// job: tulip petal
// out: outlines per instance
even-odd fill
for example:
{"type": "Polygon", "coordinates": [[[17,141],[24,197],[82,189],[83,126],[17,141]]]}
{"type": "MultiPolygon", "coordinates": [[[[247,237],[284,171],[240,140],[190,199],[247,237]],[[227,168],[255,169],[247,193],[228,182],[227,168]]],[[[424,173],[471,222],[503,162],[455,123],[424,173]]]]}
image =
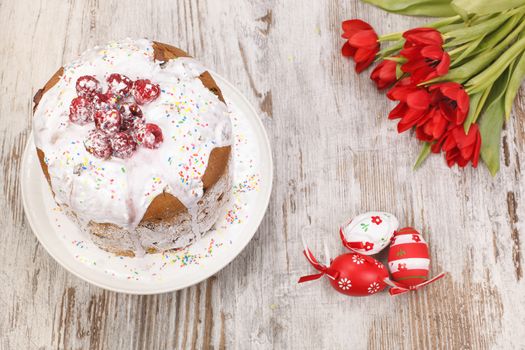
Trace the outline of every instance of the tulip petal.
{"type": "Polygon", "coordinates": [[[430,95],[425,91],[421,89],[419,90],[408,94],[407,99],[407,103],[410,108],[419,109],[419,110],[423,110],[428,108],[430,103],[430,95]]]}
{"type": "Polygon", "coordinates": [[[380,80],[384,80],[395,81],[396,75],[396,71],[397,63],[393,61],[389,61],[387,60],[385,65],[382,68],[379,73],[380,80]]]}
{"type": "Polygon", "coordinates": [[[395,119],[402,118],[405,114],[407,110],[407,107],[405,103],[401,102],[389,113],[388,119],[395,119]]]}
{"type": "Polygon", "coordinates": [[[431,28],[414,28],[403,33],[403,37],[410,43],[414,43],[418,45],[437,45],[441,46],[443,43],[443,41],[441,33],[435,29],[431,28]]]}
{"type": "Polygon", "coordinates": [[[432,135],[435,139],[439,139],[444,133],[445,132],[448,125],[448,123],[446,119],[442,117],[440,117],[438,121],[434,121],[434,129],[432,135]]]}
{"type": "Polygon", "coordinates": [[[435,70],[438,76],[442,76],[448,73],[450,65],[450,56],[447,54],[449,53],[444,52],[441,59],[440,63],[437,65],[436,70],[435,70]]]}
{"type": "Polygon", "coordinates": [[[444,52],[441,46],[426,46],[421,49],[421,55],[426,58],[429,58],[435,60],[441,60],[444,52]]]}
{"type": "Polygon", "coordinates": [[[375,67],[370,76],[370,79],[374,81],[378,89],[383,89],[391,85],[397,80],[395,72],[396,63],[388,60],[384,60],[375,67]],[[394,63],[394,68],[393,73],[391,68],[392,64],[390,63],[394,63]]]}
{"type": "Polygon", "coordinates": [[[413,72],[419,69],[427,67],[427,64],[421,59],[417,59],[415,60],[410,60],[402,65],[401,68],[403,72],[408,73],[413,72]]]}
{"type": "Polygon", "coordinates": [[[465,114],[465,117],[468,114],[470,105],[470,99],[468,94],[463,90],[458,93],[456,102],[457,100],[458,108],[460,109],[461,113],[465,114]]]}
{"type": "Polygon", "coordinates": [[[356,63],[365,62],[371,57],[369,56],[375,56],[374,52],[364,48],[357,48],[357,50],[355,52],[354,59],[356,63]]]}
{"type": "Polygon", "coordinates": [[[456,144],[457,145],[453,136],[451,133],[449,133],[446,138],[444,144],[443,142],[442,150],[446,152],[451,151],[451,150],[456,148],[456,144]]]}
{"type": "Polygon", "coordinates": [[[349,43],[353,46],[359,48],[364,48],[373,49],[377,44],[378,37],[377,37],[376,33],[372,30],[365,30],[357,33],[353,35],[349,38],[349,43]]]}
{"type": "Polygon", "coordinates": [[[412,109],[409,108],[406,112],[402,119],[398,124],[397,128],[399,133],[403,132],[414,127],[417,123],[423,119],[428,119],[428,114],[423,111],[412,109]]]}
{"type": "MultiPolygon", "coordinates": [[[[474,155],[472,159],[472,165],[475,169],[477,167],[479,160],[481,146],[482,140],[480,135],[477,136],[476,141],[474,152],[474,155]]],[[[478,129],[478,135],[479,133],[479,131],[478,129]]]]}
{"type": "Polygon", "coordinates": [[[373,29],[371,25],[361,20],[357,19],[353,19],[351,20],[347,20],[342,22],[342,28],[344,32],[350,32],[354,31],[354,32],[362,30],[369,30],[373,29]]]}
{"type": "Polygon", "coordinates": [[[355,69],[357,73],[360,73],[367,68],[373,63],[375,58],[375,53],[374,55],[370,55],[370,56],[367,61],[355,63],[357,64],[356,65],[355,69]]]}
{"type": "Polygon", "coordinates": [[[350,45],[348,42],[345,42],[342,48],[342,55],[346,57],[351,57],[355,55],[356,49],[351,46],[350,45]]]}

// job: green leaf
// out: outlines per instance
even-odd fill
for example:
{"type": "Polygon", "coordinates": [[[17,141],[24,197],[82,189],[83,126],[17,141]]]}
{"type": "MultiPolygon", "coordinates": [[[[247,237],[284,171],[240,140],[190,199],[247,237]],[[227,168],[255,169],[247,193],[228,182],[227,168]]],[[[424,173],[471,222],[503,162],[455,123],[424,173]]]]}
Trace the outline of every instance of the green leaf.
{"type": "Polygon", "coordinates": [[[451,7],[453,8],[455,12],[461,16],[465,22],[467,22],[469,18],[469,15],[467,11],[461,7],[459,7],[453,3],[451,3],[451,7]]]}
{"type": "Polygon", "coordinates": [[[503,99],[509,82],[512,71],[512,68],[509,68],[497,79],[495,83],[492,87],[488,99],[487,97],[487,102],[486,109],[490,108],[492,104],[495,104],[498,100],[503,99]]]}
{"type": "Polygon", "coordinates": [[[470,59],[461,66],[451,69],[446,75],[436,78],[424,83],[422,86],[432,82],[453,81],[462,83],[475,75],[491,64],[500,55],[507,50],[509,44],[513,42],[515,39],[525,27],[525,21],[523,21],[494,48],[485,52],[480,53],[470,59]]]}
{"type": "Polygon", "coordinates": [[[402,48],[405,41],[405,39],[401,39],[388,47],[384,49],[378,53],[378,57],[383,58],[390,56],[396,53],[402,48]]]}
{"type": "Polygon", "coordinates": [[[404,73],[401,68],[401,65],[397,64],[396,67],[396,80],[399,80],[404,74],[404,73]]]}
{"type": "Polygon", "coordinates": [[[505,114],[507,120],[510,116],[510,115],[515,97],[521,85],[522,81],[525,77],[525,52],[517,60],[509,81],[508,82],[506,91],[505,96],[505,114]]]}
{"type": "Polygon", "coordinates": [[[378,37],[378,41],[382,42],[395,41],[402,39],[402,32],[398,32],[394,33],[391,33],[383,35],[381,35],[378,37]]]}
{"type": "Polygon", "coordinates": [[[427,24],[426,26],[431,28],[440,29],[441,32],[443,32],[442,29],[443,28],[448,26],[455,25],[455,23],[460,24],[462,23],[462,19],[460,16],[456,15],[457,16],[453,16],[446,18],[427,24]],[[459,22],[461,23],[456,23],[459,22]]]}
{"type": "Polygon", "coordinates": [[[397,63],[403,64],[407,62],[407,59],[405,57],[401,57],[397,56],[399,57],[386,57],[383,59],[393,61],[397,63]]]}
{"type": "Polygon", "coordinates": [[[395,12],[398,14],[408,15],[412,16],[447,17],[452,16],[457,14],[450,4],[441,4],[430,0],[423,4],[415,5],[407,8],[402,11],[395,12]]]}
{"type": "Polygon", "coordinates": [[[464,12],[470,14],[475,14],[482,15],[500,12],[508,10],[519,7],[524,5],[523,0],[499,0],[495,1],[481,0],[452,0],[452,6],[459,11],[464,12]]]}
{"type": "Polygon", "coordinates": [[[476,40],[483,37],[488,33],[492,32],[501,26],[510,16],[504,15],[499,15],[492,18],[486,20],[478,24],[472,26],[468,26],[451,31],[445,34],[445,38],[450,38],[453,39],[449,41],[443,46],[447,47],[451,47],[459,45],[468,42],[476,40]]]}
{"type": "Polygon", "coordinates": [[[481,153],[481,157],[492,175],[495,176],[500,167],[500,155],[499,157],[500,147],[501,131],[503,126],[504,110],[503,99],[499,99],[496,103],[492,104],[483,114],[480,124],[480,132],[482,140],[481,153]]]}
{"type": "Polygon", "coordinates": [[[458,57],[453,60],[453,66],[458,66],[461,61],[470,55],[478,46],[484,38],[484,36],[483,36],[478,39],[470,43],[466,44],[466,46],[464,50],[462,50],[458,57]]]}
{"type": "Polygon", "coordinates": [[[510,33],[521,20],[523,20],[523,15],[517,14],[507,20],[500,28],[489,35],[483,41],[476,49],[473,53],[474,54],[490,49],[494,47],[510,33]]]}
{"type": "Polygon", "coordinates": [[[503,75],[497,79],[487,99],[485,112],[484,110],[479,124],[482,141],[481,152],[481,157],[494,177],[499,170],[500,166],[500,150],[501,132],[503,125],[505,109],[505,93],[510,77],[512,69],[507,69],[503,75]]]}
{"type": "MultiPolygon", "coordinates": [[[[404,44],[405,39],[401,37],[401,38],[389,46],[380,51],[377,55],[378,59],[385,58],[397,54],[399,50],[401,50],[404,44]]],[[[434,28],[439,29],[445,26],[450,25],[461,20],[461,17],[456,15],[451,17],[446,18],[433,22],[429,23],[424,27],[434,28]]],[[[392,38],[398,37],[399,33],[394,33],[396,34],[383,36],[380,38],[386,38],[388,42],[392,38]]]]}
{"type": "Polygon", "coordinates": [[[414,165],[413,170],[417,170],[419,168],[429,155],[431,151],[431,144],[429,143],[425,143],[423,146],[421,151],[414,165]]]}
{"type": "Polygon", "coordinates": [[[451,0],[362,0],[365,2],[371,4],[391,13],[419,16],[444,17],[452,16],[456,15],[456,13],[450,4],[451,0]]]}
{"type": "Polygon", "coordinates": [[[467,88],[471,88],[470,91],[474,93],[481,91],[491,84],[512,64],[516,57],[522,53],[525,49],[525,37],[516,42],[501,55],[492,65],[476,76],[468,81],[467,88]]]}
{"type": "Polygon", "coordinates": [[[470,102],[469,113],[465,122],[464,127],[465,133],[468,133],[471,125],[476,122],[481,112],[491,90],[492,86],[482,92],[475,94],[470,96],[470,102]]]}
{"type": "Polygon", "coordinates": [[[469,133],[468,132],[476,116],[476,112],[481,101],[483,93],[479,93],[468,96],[470,97],[469,113],[464,123],[464,130],[467,135],[469,133]]]}

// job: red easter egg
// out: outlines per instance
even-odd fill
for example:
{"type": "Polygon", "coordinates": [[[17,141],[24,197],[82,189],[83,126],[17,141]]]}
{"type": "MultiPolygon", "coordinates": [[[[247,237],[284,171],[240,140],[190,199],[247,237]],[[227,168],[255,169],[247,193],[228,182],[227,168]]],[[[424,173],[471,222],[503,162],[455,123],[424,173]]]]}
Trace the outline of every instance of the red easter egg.
{"type": "Polygon", "coordinates": [[[307,247],[303,252],[307,259],[320,273],[314,275],[304,276],[299,279],[299,283],[318,279],[325,275],[329,278],[331,285],[340,293],[351,296],[365,296],[377,293],[383,290],[388,285],[384,282],[388,277],[388,272],[385,266],[380,262],[370,257],[355,253],[349,253],[338,256],[332,261],[328,267],[318,262],[307,247]]]}
{"type": "Polygon", "coordinates": [[[335,279],[330,278],[331,285],[339,292],[351,296],[367,296],[381,291],[387,286],[383,280],[389,276],[387,270],[382,263],[370,257],[355,253],[349,253],[338,256],[332,262],[328,270],[338,272],[335,279]]]}
{"type": "Polygon", "coordinates": [[[415,286],[420,284],[428,279],[430,262],[428,245],[423,238],[420,233],[411,227],[407,227],[400,230],[395,233],[391,241],[388,259],[388,265],[393,280],[407,286],[415,286]]]}

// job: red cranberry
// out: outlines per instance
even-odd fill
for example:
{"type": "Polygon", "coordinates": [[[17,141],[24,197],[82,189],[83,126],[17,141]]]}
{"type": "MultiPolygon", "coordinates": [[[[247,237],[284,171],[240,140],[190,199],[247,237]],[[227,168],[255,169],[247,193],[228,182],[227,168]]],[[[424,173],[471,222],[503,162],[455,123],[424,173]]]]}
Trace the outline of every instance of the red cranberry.
{"type": "Polygon", "coordinates": [[[127,76],[116,73],[112,73],[107,79],[107,82],[109,86],[107,91],[121,98],[128,96],[133,86],[133,81],[129,78],[127,76]]]}
{"type": "Polygon", "coordinates": [[[111,137],[110,141],[113,152],[113,156],[124,159],[131,157],[136,149],[136,143],[133,139],[132,136],[125,132],[119,132],[111,137]]]}
{"type": "Polygon", "coordinates": [[[145,147],[150,149],[154,149],[158,148],[163,141],[163,137],[162,130],[155,124],[147,123],[144,125],[137,126],[134,133],[134,137],[137,142],[145,147]]]}
{"type": "Polygon", "coordinates": [[[112,153],[112,150],[109,138],[105,133],[98,129],[94,129],[89,132],[87,137],[84,141],[84,145],[87,151],[93,155],[98,158],[106,159],[110,157],[112,153]]]}
{"type": "Polygon", "coordinates": [[[95,124],[96,128],[107,133],[113,134],[119,131],[122,123],[120,114],[117,109],[109,109],[107,110],[98,110],[95,114],[95,124]]]}
{"type": "Polygon", "coordinates": [[[110,99],[110,95],[101,93],[96,93],[93,97],[93,102],[95,110],[104,110],[108,109],[112,107],[112,105],[109,100],[110,99]]]}
{"type": "Polygon", "coordinates": [[[136,118],[134,117],[142,118],[143,114],[141,108],[135,103],[129,103],[125,102],[127,103],[122,103],[120,108],[120,112],[123,117],[136,118]]]}
{"type": "Polygon", "coordinates": [[[141,105],[148,103],[156,99],[160,94],[160,88],[158,84],[153,84],[150,80],[146,79],[139,79],[134,82],[133,88],[132,92],[133,96],[138,104],[141,105]]]}
{"type": "Polygon", "coordinates": [[[76,124],[83,125],[89,122],[93,121],[94,108],[93,104],[90,100],[85,97],[80,96],[73,99],[70,105],[70,109],[69,118],[70,121],[76,124]]]}
{"type": "Polygon", "coordinates": [[[78,96],[91,97],[95,95],[95,93],[100,92],[100,84],[98,80],[94,77],[89,75],[85,75],[87,76],[82,76],[78,78],[76,84],[76,88],[78,96]]]}
{"type": "Polygon", "coordinates": [[[136,124],[140,123],[144,123],[143,115],[142,111],[139,106],[135,103],[122,103],[119,110],[122,118],[122,124],[121,129],[124,131],[129,130],[134,128],[136,124]]]}

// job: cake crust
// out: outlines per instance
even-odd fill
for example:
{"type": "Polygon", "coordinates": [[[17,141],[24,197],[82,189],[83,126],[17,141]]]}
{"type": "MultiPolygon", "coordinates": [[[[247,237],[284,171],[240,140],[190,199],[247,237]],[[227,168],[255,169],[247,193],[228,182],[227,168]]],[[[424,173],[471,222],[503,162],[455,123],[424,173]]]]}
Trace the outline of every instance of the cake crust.
{"type": "MultiPolygon", "coordinates": [[[[204,213],[201,207],[205,202],[216,201],[221,204],[229,199],[228,193],[231,189],[230,165],[231,161],[231,146],[215,147],[210,153],[207,166],[202,178],[204,193],[199,203],[198,213],[201,217],[204,213]]],[[[137,232],[144,234],[144,230],[155,232],[155,225],[170,226],[183,226],[189,219],[188,208],[174,195],[164,191],[156,196],[150,203],[137,228],[137,232]]],[[[126,230],[112,223],[103,223],[89,222],[88,227],[94,241],[100,247],[118,255],[129,256],[135,255],[131,242],[122,245],[122,237],[126,230]]],[[[184,51],[176,47],[163,43],[153,41],[152,45],[155,60],[165,62],[169,60],[181,57],[191,57],[184,51]]],[[[62,66],[35,95],[33,99],[34,104],[33,111],[34,113],[43,95],[58,83],[64,71],[62,66]]],[[[225,102],[221,91],[209,72],[205,71],[199,77],[203,85],[216,95],[220,101],[225,102]]],[[[36,147],[37,155],[43,172],[50,186],[51,182],[44,151],[36,147]]],[[[144,249],[149,253],[153,253],[167,250],[154,244],[144,249]]],[[[183,243],[177,250],[190,244],[199,237],[191,237],[184,239],[189,243],[183,243]]],[[[214,221],[205,225],[211,227],[217,218],[215,216],[214,221]]],[[[177,233],[172,238],[177,239],[177,233]]],[[[75,216],[72,212],[68,214],[75,216]]]]}

